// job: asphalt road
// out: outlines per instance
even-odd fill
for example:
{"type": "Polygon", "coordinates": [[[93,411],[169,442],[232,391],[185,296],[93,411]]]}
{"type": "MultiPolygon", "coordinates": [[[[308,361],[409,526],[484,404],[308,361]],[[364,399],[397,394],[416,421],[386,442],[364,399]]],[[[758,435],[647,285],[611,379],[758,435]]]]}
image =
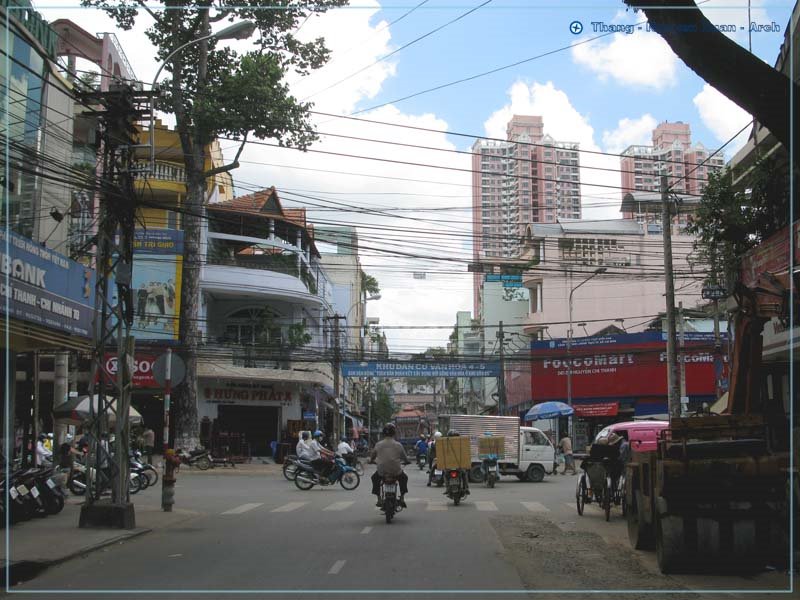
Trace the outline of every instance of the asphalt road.
{"type": "MultiPolygon", "coordinates": [[[[359,488],[350,493],[338,486],[301,491],[279,475],[181,474],[176,491],[176,506],[200,513],[195,518],[47,570],[34,579],[13,589],[35,598],[65,597],[57,591],[93,590],[101,597],[112,591],[131,590],[131,594],[115,594],[115,598],[137,597],[186,598],[208,591],[207,597],[221,597],[226,592],[272,591],[272,597],[290,597],[299,591],[309,595],[361,593],[368,598],[393,592],[407,599],[411,590],[417,590],[417,597],[464,598],[471,589],[473,597],[489,597],[492,591],[509,594],[549,590],[676,590],[672,598],[689,597],[692,589],[750,590],[749,599],[759,589],[787,589],[786,576],[777,572],[746,576],[661,576],[652,554],[629,549],[624,521],[618,508],[608,523],[593,505],[579,518],[574,505],[575,476],[550,476],[537,485],[504,477],[494,490],[473,484],[470,497],[458,508],[444,497],[440,488],[425,486],[427,476],[411,464],[408,507],[388,526],[374,504],[367,472],[359,488]]],[[[135,502],[158,503],[159,488],[134,497],[135,502]]],[[[560,592],[535,597],[565,597],[560,592]]]]}

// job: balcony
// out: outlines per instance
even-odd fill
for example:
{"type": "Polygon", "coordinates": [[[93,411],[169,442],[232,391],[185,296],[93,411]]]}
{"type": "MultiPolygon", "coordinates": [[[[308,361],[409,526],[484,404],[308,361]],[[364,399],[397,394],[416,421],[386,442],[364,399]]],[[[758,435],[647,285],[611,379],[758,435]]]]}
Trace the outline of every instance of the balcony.
{"type": "Polygon", "coordinates": [[[149,174],[150,166],[149,161],[137,161],[135,165],[137,179],[156,179],[154,180],[186,184],[186,178],[184,166],[178,164],[159,161],[155,162],[153,174],[149,174]]]}
{"type": "Polygon", "coordinates": [[[318,286],[314,276],[305,264],[301,263],[299,267],[295,256],[278,254],[244,257],[231,257],[218,254],[207,256],[207,265],[215,265],[260,271],[266,271],[288,275],[300,281],[307,292],[313,295],[318,295],[318,286]]]}
{"type": "Polygon", "coordinates": [[[219,378],[231,380],[237,379],[278,381],[329,386],[333,383],[331,365],[324,362],[310,364],[307,360],[292,361],[292,353],[281,350],[272,351],[235,344],[229,344],[217,342],[208,342],[200,346],[198,366],[198,376],[202,378],[219,378]]]}

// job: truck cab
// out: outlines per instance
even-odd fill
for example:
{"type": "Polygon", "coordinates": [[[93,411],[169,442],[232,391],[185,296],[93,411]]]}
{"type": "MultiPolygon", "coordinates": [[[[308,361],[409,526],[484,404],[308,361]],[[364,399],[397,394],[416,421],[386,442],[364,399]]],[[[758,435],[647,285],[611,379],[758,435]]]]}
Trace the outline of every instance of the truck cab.
{"type": "Polygon", "coordinates": [[[528,481],[541,481],[546,473],[555,469],[555,449],[545,434],[539,429],[531,427],[520,427],[520,472],[524,472],[528,481]]]}

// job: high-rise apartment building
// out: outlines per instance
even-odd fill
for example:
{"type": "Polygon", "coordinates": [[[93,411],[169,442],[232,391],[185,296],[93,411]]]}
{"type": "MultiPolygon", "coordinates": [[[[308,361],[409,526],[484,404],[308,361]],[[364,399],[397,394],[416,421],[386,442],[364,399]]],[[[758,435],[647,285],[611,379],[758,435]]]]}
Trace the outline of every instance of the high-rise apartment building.
{"type": "MultiPolygon", "coordinates": [[[[711,152],[700,143],[692,145],[690,127],[688,123],[678,122],[671,123],[665,121],[657,126],[652,135],[652,146],[633,145],[623,151],[621,159],[621,178],[622,196],[629,192],[644,191],[660,191],[660,176],[666,175],[671,189],[677,193],[698,196],[702,195],[707,183],[709,173],[722,168],[724,164],[724,157],[720,155],[709,158],[711,152]]],[[[624,218],[635,218],[635,213],[624,212],[624,218]]]]}
{"type": "MultiPolygon", "coordinates": [[[[472,169],[474,257],[476,262],[486,262],[519,257],[520,241],[528,223],[554,223],[559,219],[577,219],[581,217],[579,156],[578,143],[559,142],[544,133],[543,117],[514,115],[507,125],[507,141],[477,140],[473,146],[472,169]]],[[[475,315],[480,315],[480,286],[483,281],[481,274],[475,274],[475,315]]]]}

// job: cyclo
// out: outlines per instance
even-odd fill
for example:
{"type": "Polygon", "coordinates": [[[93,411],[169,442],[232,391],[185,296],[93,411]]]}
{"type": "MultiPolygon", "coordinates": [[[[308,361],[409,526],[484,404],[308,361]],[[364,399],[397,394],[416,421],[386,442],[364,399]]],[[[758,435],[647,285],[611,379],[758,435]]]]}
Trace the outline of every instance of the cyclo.
{"type": "Polygon", "coordinates": [[[578,480],[576,490],[576,501],[578,514],[583,515],[585,504],[596,502],[604,510],[606,522],[610,519],[611,505],[621,506],[623,515],[626,511],[624,502],[625,484],[625,478],[623,462],[620,458],[620,443],[622,438],[614,435],[615,439],[606,438],[599,443],[595,442],[590,448],[589,457],[583,460],[580,466],[582,472],[578,480]]]}

